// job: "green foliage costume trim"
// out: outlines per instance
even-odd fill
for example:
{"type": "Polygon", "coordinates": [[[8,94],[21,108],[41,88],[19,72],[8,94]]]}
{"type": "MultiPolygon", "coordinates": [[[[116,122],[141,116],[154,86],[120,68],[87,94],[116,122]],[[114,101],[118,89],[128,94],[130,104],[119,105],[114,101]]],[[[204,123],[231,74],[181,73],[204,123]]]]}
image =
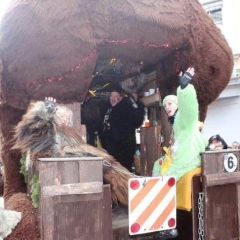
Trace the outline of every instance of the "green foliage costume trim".
{"type": "Polygon", "coordinates": [[[20,173],[24,175],[24,179],[25,183],[28,183],[28,172],[26,168],[26,153],[23,153],[20,160],[21,165],[20,169],[20,173]]]}
{"type": "Polygon", "coordinates": [[[40,189],[39,178],[39,174],[40,173],[36,172],[33,177],[31,181],[30,180],[31,190],[31,196],[32,202],[34,207],[37,208],[39,207],[39,195],[40,189]]]}
{"type": "MultiPolygon", "coordinates": [[[[39,206],[39,195],[40,189],[39,178],[39,174],[40,173],[36,172],[35,173],[29,184],[30,184],[31,188],[30,188],[31,193],[31,197],[32,203],[35,208],[38,208],[39,206]]],[[[20,160],[21,165],[20,172],[21,173],[24,175],[24,179],[25,183],[28,183],[28,171],[26,167],[26,160],[27,154],[25,153],[23,153],[20,160]]]]}

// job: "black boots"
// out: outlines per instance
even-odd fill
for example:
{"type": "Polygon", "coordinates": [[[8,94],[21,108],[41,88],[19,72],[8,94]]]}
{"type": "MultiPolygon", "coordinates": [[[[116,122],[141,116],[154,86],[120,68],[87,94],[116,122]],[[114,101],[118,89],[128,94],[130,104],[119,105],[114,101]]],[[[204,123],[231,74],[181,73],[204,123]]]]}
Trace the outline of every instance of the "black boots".
{"type": "Polygon", "coordinates": [[[177,229],[171,229],[169,230],[165,230],[158,232],[154,235],[154,239],[157,240],[163,240],[170,239],[174,238],[178,236],[178,232],[177,229]]]}

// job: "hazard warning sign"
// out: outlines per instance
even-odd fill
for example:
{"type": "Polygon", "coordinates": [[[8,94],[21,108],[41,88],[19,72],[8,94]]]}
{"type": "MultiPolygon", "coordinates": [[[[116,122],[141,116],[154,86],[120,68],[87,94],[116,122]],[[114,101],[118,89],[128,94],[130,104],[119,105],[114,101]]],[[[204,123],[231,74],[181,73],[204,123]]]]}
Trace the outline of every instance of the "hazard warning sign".
{"type": "Polygon", "coordinates": [[[132,178],[128,181],[129,196],[129,234],[132,235],[140,234],[169,229],[176,228],[176,181],[175,177],[171,176],[165,176],[161,177],[132,178]]]}

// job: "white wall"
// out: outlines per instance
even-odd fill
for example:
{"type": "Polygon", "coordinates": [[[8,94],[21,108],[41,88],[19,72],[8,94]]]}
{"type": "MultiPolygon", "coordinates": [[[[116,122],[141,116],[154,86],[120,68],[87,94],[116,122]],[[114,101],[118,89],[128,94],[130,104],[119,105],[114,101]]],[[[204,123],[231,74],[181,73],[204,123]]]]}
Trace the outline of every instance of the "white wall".
{"type": "Polygon", "coordinates": [[[240,19],[240,0],[223,0],[222,17],[223,26],[221,28],[222,32],[229,44],[232,49],[234,54],[239,53],[240,53],[240,33],[239,29],[240,19]]]}
{"type": "MultiPolygon", "coordinates": [[[[203,132],[205,136],[209,139],[212,135],[219,134],[227,143],[229,146],[235,140],[240,142],[240,97],[238,96],[239,97],[221,98],[219,99],[210,105],[207,113],[207,117],[205,121],[203,132]]],[[[238,88],[239,92],[240,94],[240,90],[238,88]]]]}
{"type": "Polygon", "coordinates": [[[200,3],[203,4],[203,7],[207,7],[207,4],[222,2],[222,24],[217,24],[217,25],[221,30],[233,51],[233,55],[234,54],[240,53],[240,46],[239,41],[240,43],[240,33],[239,29],[240,17],[240,0],[199,0],[200,3]]]}
{"type": "MultiPolygon", "coordinates": [[[[210,104],[208,110],[203,131],[204,135],[208,138],[216,134],[220,134],[229,146],[235,140],[240,142],[240,77],[234,78],[232,78],[229,84],[220,95],[218,99],[214,103],[210,104]]],[[[240,19],[240,0],[222,0],[222,25],[218,25],[233,51],[233,54],[240,54],[240,33],[239,29],[240,19]]],[[[201,3],[204,4],[212,2],[217,2],[217,0],[200,0],[201,3]]],[[[239,59],[235,59],[235,68],[239,68],[238,63],[239,59]]]]}

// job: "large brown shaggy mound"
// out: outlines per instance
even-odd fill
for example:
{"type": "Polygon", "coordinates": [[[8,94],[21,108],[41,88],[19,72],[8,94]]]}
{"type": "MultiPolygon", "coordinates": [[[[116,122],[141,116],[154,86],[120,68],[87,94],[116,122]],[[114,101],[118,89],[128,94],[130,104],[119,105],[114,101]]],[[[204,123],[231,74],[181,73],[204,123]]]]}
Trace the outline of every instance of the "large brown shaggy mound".
{"type": "Polygon", "coordinates": [[[150,0],[146,1],[140,0],[120,0],[116,1],[108,0],[93,1],[85,0],[68,0],[67,6],[64,1],[54,0],[37,1],[27,0],[18,0],[11,7],[3,19],[0,34],[0,47],[2,51],[1,58],[3,62],[2,86],[1,90],[5,101],[18,108],[26,108],[31,99],[41,100],[46,96],[52,96],[62,102],[80,102],[84,100],[89,87],[97,60],[112,59],[110,58],[126,59],[130,62],[135,63],[143,62],[145,66],[157,64],[157,76],[162,97],[170,93],[174,93],[175,89],[178,84],[177,73],[181,70],[185,70],[192,65],[196,71],[193,82],[197,91],[200,108],[201,120],[205,120],[207,106],[216,99],[229,82],[233,65],[233,59],[231,50],[221,32],[197,0],[150,0]]]}

